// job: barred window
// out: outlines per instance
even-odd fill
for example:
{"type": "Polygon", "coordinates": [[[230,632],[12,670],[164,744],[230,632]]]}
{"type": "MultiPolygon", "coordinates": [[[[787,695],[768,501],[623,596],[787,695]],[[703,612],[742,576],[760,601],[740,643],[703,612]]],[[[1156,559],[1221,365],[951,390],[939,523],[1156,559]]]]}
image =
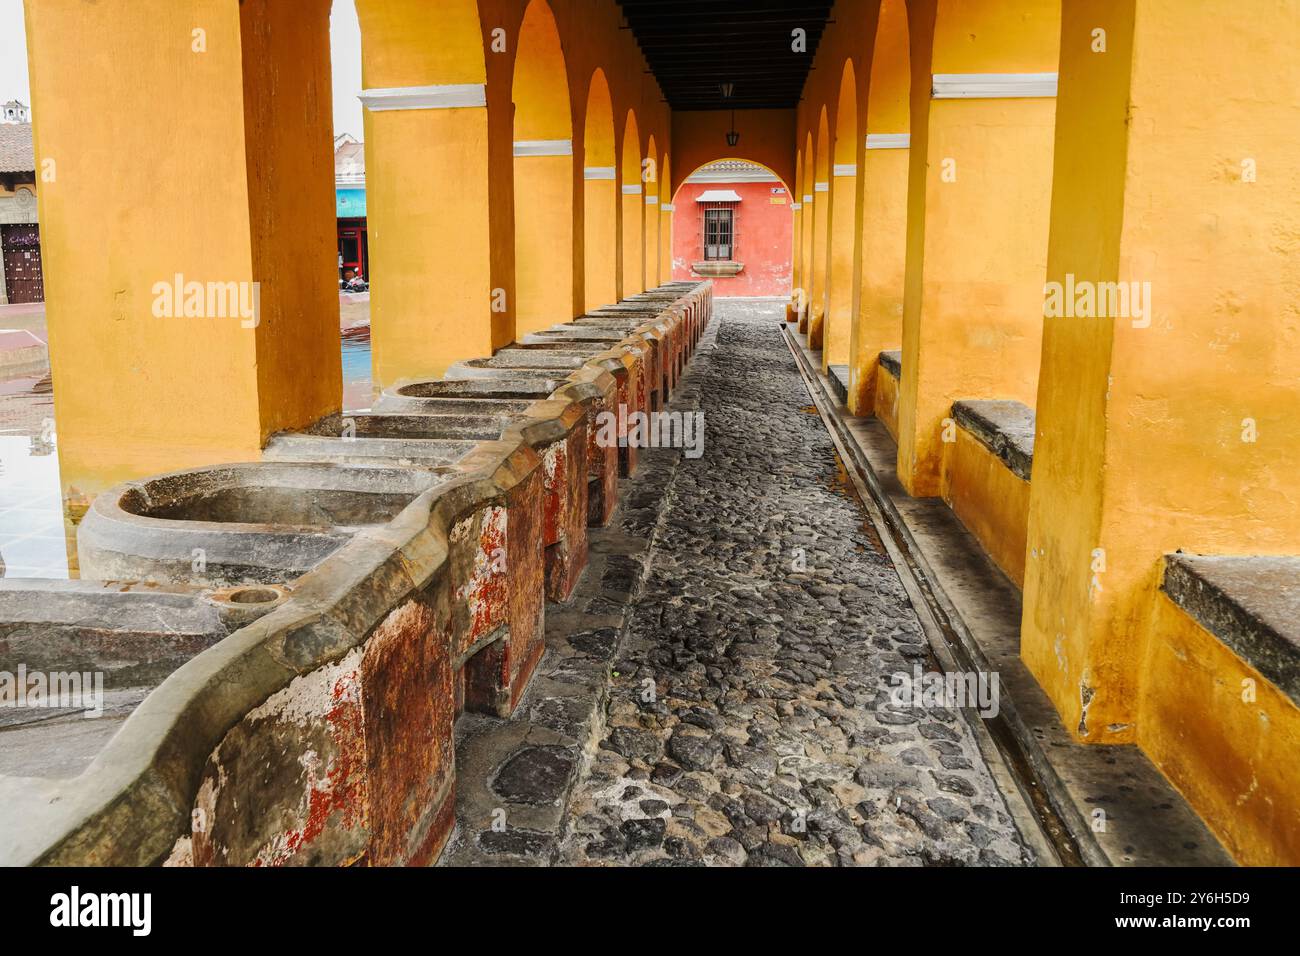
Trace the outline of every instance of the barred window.
{"type": "Polygon", "coordinates": [[[704,220],[704,257],[706,261],[732,260],[734,252],[734,226],[735,222],[734,209],[729,203],[708,206],[703,210],[704,220]]]}

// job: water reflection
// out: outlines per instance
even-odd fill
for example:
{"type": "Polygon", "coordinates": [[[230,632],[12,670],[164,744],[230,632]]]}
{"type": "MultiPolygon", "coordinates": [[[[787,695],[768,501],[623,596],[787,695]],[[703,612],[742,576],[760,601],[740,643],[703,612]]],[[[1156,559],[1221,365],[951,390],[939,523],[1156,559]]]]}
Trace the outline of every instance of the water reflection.
{"type": "MultiPolygon", "coordinates": [[[[0,577],[76,578],[75,527],[85,509],[65,517],[61,488],[51,380],[47,370],[39,374],[0,380],[0,577]]],[[[342,328],[343,408],[352,412],[368,409],[372,403],[371,352],[368,323],[342,328]]],[[[358,312],[368,311],[368,299],[352,307],[358,312]]]]}
{"type": "Polygon", "coordinates": [[[53,405],[50,378],[47,374],[0,381],[0,575],[11,577],[65,578],[75,576],[69,562],[53,421],[53,405]]]}
{"type": "Polygon", "coordinates": [[[371,350],[369,325],[341,329],[342,347],[343,407],[344,411],[363,411],[368,409],[372,403],[371,350]]]}

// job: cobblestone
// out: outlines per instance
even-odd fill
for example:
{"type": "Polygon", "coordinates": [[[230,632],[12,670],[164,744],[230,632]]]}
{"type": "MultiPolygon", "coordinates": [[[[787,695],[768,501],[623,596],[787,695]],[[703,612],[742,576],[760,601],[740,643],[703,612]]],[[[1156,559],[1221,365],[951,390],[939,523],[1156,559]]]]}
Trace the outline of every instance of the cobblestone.
{"type": "Polygon", "coordinates": [[[615,658],[603,729],[568,803],[557,861],[571,864],[712,865],[1015,865],[1032,863],[962,713],[937,707],[896,708],[890,704],[890,677],[928,659],[924,635],[899,579],[854,496],[777,327],[781,308],[777,304],[721,300],[674,409],[705,412],[704,456],[678,461],[657,512],[639,516],[653,536],[642,587],[634,600],[615,658]]]}

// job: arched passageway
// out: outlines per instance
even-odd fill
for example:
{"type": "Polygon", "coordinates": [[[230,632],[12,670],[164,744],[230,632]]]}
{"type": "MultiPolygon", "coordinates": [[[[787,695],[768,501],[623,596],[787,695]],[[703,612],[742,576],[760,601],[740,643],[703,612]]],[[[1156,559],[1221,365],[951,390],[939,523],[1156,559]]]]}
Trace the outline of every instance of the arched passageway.
{"type": "Polygon", "coordinates": [[[618,259],[619,241],[618,229],[620,196],[617,178],[614,123],[610,92],[604,71],[598,68],[592,73],[585,115],[584,156],[584,204],[585,308],[593,309],[617,300],[618,259]]]}
{"type": "Polygon", "coordinates": [[[652,134],[648,141],[647,152],[641,175],[645,208],[644,213],[644,257],[643,272],[647,288],[658,284],[660,244],[659,185],[659,159],[655,138],[652,134]]]}
{"type": "Polygon", "coordinates": [[[673,280],[709,278],[714,282],[714,295],[720,297],[789,297],[793,270],[793,215],[790,186],[774,170],[747,158],[735,157],[708,162],[685,177],[673,198],[673,280]]]}
{"type": "Polygon", "coordinates": [[[858,298],[858,270],[861,260],[858,238],[861,234],[859,176],[859,158],[863,149],[858,133],[857,80],[852,60],[847,60],[843,68],[836,111],[830,198],[831,210],[827,307],[823,348],[823,367],[848,365],[851,331],[857,314],[858,298]]]}
{"type": "Polygon", "coordinates": [[[808,334],[810,347],[821,350],[824,344],[824,326],[828,298],[827,285],[830,256],[830,180],[832,169],[832,146],[829,129],[827,108],[823,105],[819,117],[812,188],[813,219],[810,249],[811,277],[809,322],[808,334]]]}
{"type": "Polygon", "coordinates": [[[573,168],[572,123],[565,61],[555,20],[545,0],[531,0],[522,21],[512,91],[514,105],[515,309],[516,336],[523,336],[576,314],[572,290],[573,262],[573,168]]]}
{"type": "MultiPolygon", "coordinates": [[[[910,72],[906,7],[904,0],[881,0],[872,54],[867,109],[867,126],[861,165],[862,186],[861,281],[859,313],[852,327],[848,406],[855,414],[864,415],[874,411],[880,352],[899,349],[901,343],[906,254],[908,175],[910,139],[910,72]]],[[[891,384],[890,404],[896,399],[896,391],[891,384]]]]}
{"type": "Polygon", "coordinates": [[[645,287],[645,205],[643,200],[642,169],[642,156],[639,131],[635,112],[629,109],[624,126],[620,166],[622,234],[621,294],[625,297],[641,292],[645,287]]]}
{"type": "MultiPolygon", "coordinates": [[[[970,843],[970,808],[1001,862],[1024,861],[994,792],[957,706],[884,728],[899,747],[879,753],[882,713],[861,697],[927,629],[877,640],[908,614],[898,580],[942,619],[967,601],[963,655],[997,662],[1008,695],[1037,702],[1033,728],[1012,729],[1029,765],[1052,768],[1098,742],[1125,748],[1126,786],[1106,795],[1111,831],[1087,828],[1093,795],[1050,795],[1089,860],[1300,862],[1294,614],[1251,614],[1251,603],[1300,591],[1294,288],[1300,287],[1295,97],[1300,10],[1279,1],[1261,18],[1227,1],[844,0],[801,7],[810,45],[798,51],[763,16],[746,21],[748,55],[696,56],[727,35],[704,4],[593,0],[359,0],[369,192],[375,409],[341,418],[326,85],[326,0],[194,0],[208,20],[183,47],[173,0],[28,0],[35,136],[58,444],[67,502],[97,501],[80,538],[90,576],[116,580],[104,549],[113,502],[140,504],[139,486],[111,496],[108,484],[218,462],[257,480],[204,513],[205,534],[247,534],[248,503],[310,500],[267,476],[316,476],[373,486],[380,458],[394,491],[355,529],[350,515],[329,575],[287,563],[262,568],[286,603],[225,647],[250,647],[249,713],[318,664],[354,676],[335,639],[374,651],[356,671],[370,721],[400,697],[421,734],[436,703],[444,737],[387,750],[393,725],[365,725],[366,823],[327,822],[340,862],[422,861],[452,829],[454,717],[467,700],[505,720],[539,661],[602,650],[559,634],[561,655],[544,654],[543,599],[568,602],[594,552],[593,587],[642,572],[656,588],[623,594],[658,651],[688,635],[683,654],[637,660],[667,684],[690,688],[693,724],[655,723],[633,739],[611,720],[595,808],[571,833],[609,812],[575,853],[767,862],[993,861],[970,843]],[[780,754],[756,734],[743,754],[712,735],[749,706],[771,709],[774,676],[816,710],[831,687],[841,725],[808,729],[799,704],[769,714],[789,739],[857,757],[834,796],[845,814],[918,778],[939,806],[901,808],[870,844],[858,827],[779,840],[767,791],[715,809],[780,754]],[[651,456],[656,490],[614,517],[619,465],[636,481],[636,454],[582,431],[596,405],[662,406],[686,376],[713,429],[698,456],[651,456]],[[752,274],[759,218],[783,218],[804,337],[777,322],[782,304],[727,302],[710,328],[712,300],[752,274]],[[881,626],[870,642],[831,640],[825,659],[763,627],[753,641],[706,647],[720,619],[750,620],[755,600],[772,620],[794,607],[822,632],[847,612],[881,626]],[[418,464],[467,449],[466,428],[505,442],[511,460],[486,480],[430,485],[418,464]],[[692,171],[721,157],[723,143],[780,174],[704,200],[692,171]],[[786,520],[834,583],[816,595],[765,542],[786,520]],[[891,532],[861,543],[859,515],[827,487],[836,451],[891,532]],[[666,562],[586,546],[587,523],[626,520],[666,562]],[[662,831],[660,799],[632,821],[607,784],[621,774],[677,792],[662,831]],[[289,620],[327,627],[289,666],[261,630],[289,620]],[[329,584],[350,580],[367,555],[381,558],[363,600],[322,613],[329,584]],[[678,806],[721,827],[746,815],[731,841],[694,846],[678,806]],[[132,120],[143,89],[177,128],[165,145],[132,120]],[[540,428],[502,429],[578,393],[590,404],[540,428]],[[411,651],[439,670],[436,695],[387,655],[411,651]],[[211,314],[207,295],[251,296],[251,315],[211,314]],[[701,522],[729,560],[725,575],[698,546],[701,522]],[[650,290],[674,267],[715,279],[650,290]],[[811,436],[803,387],[832,431],[811,436]],[[506,576],[488,550],[505,534],[512,567],[506,576]],[[754,435],[791,451],[774,470],[754,435]],[[509,381],[510,400],[483,397],[486,380],[509,381]],[[558,398],[549,375],[581,367],[558,398]],[[596,313],[533,336],[587,306],[596,313]],[[736,581],[734,557],[763,593],[736,581]],[[819,376],[817,358],[850,374],[819,376]],[[484,628],[473,602],[489,591],[484,628]]],[[[181,787],[157,825],[94,848],[202,863],[220,841],[184,830],[191,793],[181,787]]],[[[213,587],[208,564],[181,550],[166,571],[182,589],[213,587]]],[[[597,678],[594,705],[523,708],[522,720],[630,704],[597,678]]],[[[221,740],[186,746],[165,749],[200,774],[221,740]]],[[[303,794],[280,792],[261,820],[289,819],[303,794]]],[[[129,512],[171,541],[173,516],[129,512]]],[[[115,813],[159,810],[111,794],[115,813]]],[[[319,680],[318,713],[339,702],[319,680]]],[[[151,602],[164,591],[113,592],[151,602]]],[[[297,837],[274,832],[275,854],[297,837]]]]}

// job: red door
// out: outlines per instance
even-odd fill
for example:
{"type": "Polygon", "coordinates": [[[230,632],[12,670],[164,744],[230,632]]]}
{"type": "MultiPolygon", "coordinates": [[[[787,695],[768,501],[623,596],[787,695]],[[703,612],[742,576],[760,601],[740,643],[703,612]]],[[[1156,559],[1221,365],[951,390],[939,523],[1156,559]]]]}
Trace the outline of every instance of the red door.
{"type": "Polygon", "coordinates": [[[340,279],[346,281],[352,277],[358,276],[366,278],[368,270],[368,253],[365,220],[347,220],[339,222],[338,229],[340,279]]]}
{"type": "Polygon", "coordinates": [[[33,225],[7,225],[0,228],[0,245],[3,249],[3,264],[6,290],[9,303],[25,303],[40,302],[44,300],[39,237],[39,226],[33,225]]]}

